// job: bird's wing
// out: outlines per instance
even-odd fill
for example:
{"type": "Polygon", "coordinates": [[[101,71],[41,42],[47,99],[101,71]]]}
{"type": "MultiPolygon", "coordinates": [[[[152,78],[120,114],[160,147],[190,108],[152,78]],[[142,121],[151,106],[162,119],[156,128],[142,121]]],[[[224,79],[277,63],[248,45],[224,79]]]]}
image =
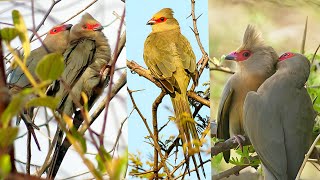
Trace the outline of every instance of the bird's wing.
{"type": "Polygon", "coordinates": [[[288,88],[286,88],[288,94],[295,98],[290,98],[285,107],[285,111],[291,113],[284,113],[283,117],[284,121],[285,140],[285,144],[287,149],[288,165],[289,179],[296,176],[305,157],[305,155],[310,147],[312,142],[312,131],[314,124],[314,120],[316,116],[311,99],[307,91],[304,87],[300,89],[295,88],[291,90],[288,88]]]}
{"type": "Polygon", "coordinates": [[[192,80],[193,78],[195,84],[197,85],[198,75],[198,73],[196,65],[196,58],[191,45],[187,39],[186,37],[181,34],[180,33],[179,43],[176,43],[177,49],[178,52],[183,65],[184,69],[188,71],[192,77],[192,80]]]}
{"type": "Polygon", "coordinates": [[[69,47],[64,54],[65,62],[65,69],[63,73],[61,79],[65,82],[63,83],[60,82],[60,86],[59,91],[57,95],[61,97],[61,99],[59,107],[62,105],[68,96],[71,89],[80,78],[82,74],[85,70],[92,62],[95,52],[96,48],[95,43],[93,40],[85,39],[83,39],[69,46],[69,47]],[[65,84],[69,86],[70,87],[65,87],[61,84],[65,84]]]}
{"type": "MultiPolygon", "coordinates": [[[[31,87],[31,85],[29,81],[20,67],[21,66],[19,66],[12,70],[12,71],[10,74],[9,83],[8,81],[9,85],[10,86],[22,88],[31,87]]],[[[38,62],[46,55],[48,54],[45,49],[42,46],[32,51],[26,62],[26,65],[32,76],[37,79],[35,74],[35,70],[38,62]]]]}
{"type": "Polygon", "coordinates": [[[177,67],[175,66],[174,61],[174,57],[179,55],[174,53],[177,51],[173,51],[172,46],[172,42],[166,41],[168,39],[157,37],[157,35],[155,34],[150,34],[147,38],[145,42],[144,51],[144,60],[147,66],[151,72],[162,84],[165,88],[167,90],[171,93],[174,93],[175,90],[179,92],[180,92],[180,88],[176,80],[173,76],[173,74],[176,70],[177,67]]]}
{"type": "MultiPolygon", "coordinates": [[[[217,138],[226,140],[230,138],[229,127],[229,115],[231,102],[234,90],[232,89],[231,84],[232,79],[230,78],[226,84],[223,90],[221,98],[218,109],[217,120],[217,138]]],[[[223,153],[225,161],[228,162],[230,157],[230,151],[226,151],[223,153]]]]}
{"type": "Polygon", "coordinates": [[[283,128],[281,113],[277,112],[282,111],[277,108],[275,103],[272,103],[272,100],[279,100],[275,98],[277,97],[269,98],[262,97],[257,93],[252,91],[247,94],[244,104],[244,109],[243,113],[244,117],[244,127],[245,131],[264,165],[273,175],[279,179],[287,179],[287,157],[285,143],[284,126],[283,128]]]}

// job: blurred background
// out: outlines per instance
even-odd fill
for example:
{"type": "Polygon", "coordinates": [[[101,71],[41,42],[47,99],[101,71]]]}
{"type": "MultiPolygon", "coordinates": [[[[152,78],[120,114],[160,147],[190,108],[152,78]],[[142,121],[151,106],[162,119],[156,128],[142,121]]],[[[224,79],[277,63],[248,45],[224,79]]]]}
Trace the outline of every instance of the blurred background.
{"type": "MultiPolygon", "coordinates": [[[[255,25],[257,29],[261,31],[262,35],[266,43],[274,48],[279,55],[288,51],[300,52],[306,19],[308,16],[308,26],[305,47],[305,55],[311,58],[320,43],[320,12],[320,0],[301,0],[293,1],[285,0],[283,1],[269,0],[262,1],[258,0],[231,0],[227,1],[221,0],[211,0],[209,3],[209,17],[210,57],[223,66],[229,67],[232,71],[236,71],[236,62],[223,62],[223,55],[226,55],[235,50],[240,46],[246,26],[249,24],[255,25]]],[[[217,71],[210,71],[211,81],[211,120],[215,121],[221,93],[226,82],[231,74],[217,71]]],[[[256,179],[263,178],[252,168],[247,168],[241,171],[239,176],[230,176],[229,179],[256,179]]],[[[320,174],[316,167],[308,163],[302,175],[302,179],[320,179],[320,174]]],[[[228,165],[222,160],[221,165],[212,169],[212,173],[219,173],[235,165],[228,165]]],[[[312,83],[319,82],[319,72],[314,71],[312,75],[312,83]]],[[[308,89],[309,93],[319,93],[319,88],[311,90],[308,89]]],[[[318,55],[315,60],[314,64],[318,64],[320,60],[318,55]]],[[[319,104],[318,99],[315,104],[319,104]]]]}

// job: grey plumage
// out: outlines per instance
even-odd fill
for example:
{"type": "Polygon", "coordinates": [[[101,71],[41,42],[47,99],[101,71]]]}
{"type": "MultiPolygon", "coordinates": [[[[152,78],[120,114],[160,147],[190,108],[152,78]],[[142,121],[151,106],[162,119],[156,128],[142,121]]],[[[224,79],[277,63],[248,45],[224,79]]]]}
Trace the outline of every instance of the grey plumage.
{"type": "Polygon", "coordinates": [[[244,103],[244,124],[245,131],[259,156],[265,168],[265,180],[276,179],[280,180],[285,179],[295,179],[304,158],[305,153],[307,152],[312,142],[312,130],[316,114],[315,113],[312,102],[304,86],[308,78],[310,71],[310,63],[303,55],[291,53],[287,53],[279,58],[283,60],[278,62],[276,73],[266,80],[257,91],[248,93],[244,103]],[[285,57],[289,55],[294,55],[291,57],[285,57]]]}

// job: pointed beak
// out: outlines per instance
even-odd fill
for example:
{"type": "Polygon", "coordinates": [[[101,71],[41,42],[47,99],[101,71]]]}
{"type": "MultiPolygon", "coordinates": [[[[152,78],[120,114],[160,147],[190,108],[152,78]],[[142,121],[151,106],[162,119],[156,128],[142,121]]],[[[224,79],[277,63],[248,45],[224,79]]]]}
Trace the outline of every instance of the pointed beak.
{"type": "Polygon", "coordinates": [[[94,31],[102,31],[104,29],[102,25],[100,25],[98,26],[93,28],[94,31]]]}
{"type": "Polygon", "coordinates": [[[154,25],[156,22],[153,18],[149,20],[146,25],[154,25]]]}
{"type": "Polygon", "coordinates": [[[66,30],[70,30],[73,25],[71,24],[65,24],[65,28],[66,30]]]}
{"type": "Polygon", "coordinates": [[[225,60],[236,60],[237,56],[237,52],[233,52],[231,53],[225,57],[225,60]]]}

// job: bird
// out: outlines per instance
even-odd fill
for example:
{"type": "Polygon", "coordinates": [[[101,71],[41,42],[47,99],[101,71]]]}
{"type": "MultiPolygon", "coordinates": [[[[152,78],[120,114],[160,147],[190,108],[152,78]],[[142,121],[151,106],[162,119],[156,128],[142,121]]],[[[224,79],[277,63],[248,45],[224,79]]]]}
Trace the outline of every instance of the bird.
{"type": "MultiPolygon", "coordinates": [[[[70,44],[64,54],[65,64],[65,69],[58,83],[55,84],[59,87],[53,87],[53,89],[57,89],[57,92],[52,93],[55,97],[60,98],[60,102],[58,106],[58,111],[72,118],[72,117],[79,105],[83,106],[83,103],[81,93],[84,93],[87,97],[89,110],[102,92],[107,80],[107,79],[103,74],[103,68],[107,66],[111,59],[111,49],[108,40],[102,31],[103,27],[100,22],[93,18],[89,13],[85,13],[82,17],[79,23],[73,26],[70,33],[70,44]]],[[[69,147],[58,143],[54,153],[49,175],[55,177],[56,174],[60,166],[62,160],[66,152],[69,147]]],[[[61,128],[59,131],[59,138],[58,142],[62,142],[63,134],[61,128]]]]}
{"type": "Polygon", "coordinates": [[[304,87],[310,73],[310,62],[304,55],[296,53],[288,52],[280,56],[276,73],[266,80],[259,88],[256,92],[249,92],[246,97],[244,104],[244,128],[255,150],[259,156],[264,166],[265,179],[269,180],[274,179],[280,180],[285,179],[295,179],[301,165],[312,142],[312,132],[316,113],[313,108],[313,103],[305,87],[304,87]]]}
{"type": "MultiPolygon", "coordinates": [[[[224,87],[219,104],[217,116],[217,138],[226,140],[233,136],[240,143],[238,135],[242,138],[245,133],[243,127],[243,104],[246,96],[249,91],[256,91],[263,82],[273,74],[275,73],[278,56],[274,49],[272,47],[265,44],[260,32],[252,25],[249,24],[246,28],[241,46],[236,51],[231,53],[225,57],[225,60],[232,60],[236,61],[238,69],[228,80],[224,87]]],[[[223,151],[224,160],[228,163],[230,158],[230,151],[223,151]]]]}
{"type": "MultiPolygon", "coordinates": [[[[39,79],[36,75],[35,70],[39,61],[45,56],[51,53],[57,53],[62,55],[68,46],[70,30],[73,24],[63,24],[55,26],[49,30],[41,46],[31,51],[29,56],[26,61],[26,65],[31,74],[35,80],[39,81],[39,79]]],[[[32,86],[30,82],[20,67],[19,66],[11,70],[9,77],[8,84],[10,91],[10,95],[14,95],[18,93],[22,90],[26,88],[31,88],[32,86]]],[[[33,115],[33,108],[26,110],[26,115],[27,113],[31,119],[33,115]]],[[[20,121],[18,118],[17,123],[18,125],[20,121]]]]}
{"type": "MultiPolygon", "coordinates": [[[[201,165],[202,161],[199,151],[199,137],[195,125],[196,123],[193,118],[187,96],[187,90],[191,77],[194,81],[196,86],[198,73],[196,63],[196,58],[191,45],[186,37],[182,35],[178,21],[173,16],[174,13],[172,9],[168,8],[162,8],[159,12],[155,13],[151,19],[146,23],[152,27],[152,32],[149,34],[144,43],[144,51],[143,55],[144,61],[150,72],[162,85],[166,92],[170,95],[175,115],[175,122],[179,130],[179,136],[183,142],[185,159],[187,160],[187,167],[188,165],[188,157],[191,156],[196,167],[196,161],[193,154],[198,153],[201,165]]],[[[197,172],[196,170],[198,178],[199,178],[198,170],[197,172]]]]}

